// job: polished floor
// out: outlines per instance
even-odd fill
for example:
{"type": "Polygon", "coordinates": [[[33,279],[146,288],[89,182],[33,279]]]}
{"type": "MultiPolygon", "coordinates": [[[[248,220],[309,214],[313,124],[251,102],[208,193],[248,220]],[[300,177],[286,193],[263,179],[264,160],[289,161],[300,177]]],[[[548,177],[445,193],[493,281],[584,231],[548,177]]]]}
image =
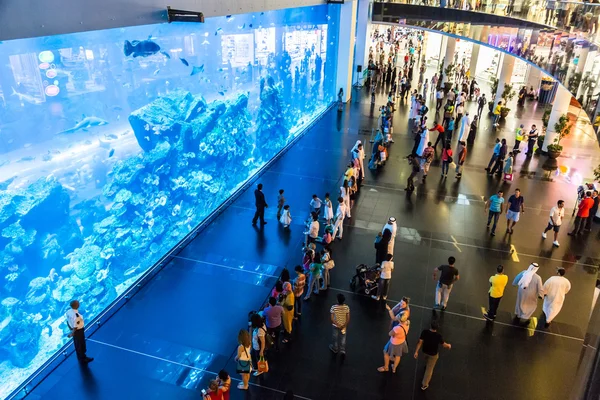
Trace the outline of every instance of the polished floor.
{"type": "MultiPolygon", "coordinates": [[[[512,138],[512,127],[518,122],[528,124],[539,119],[541,111],[529,103],[497,131],[492,131],[489,117],[484,114],[475,143],[470,148],[463,179],[457,182],[452,171],[446,180],[440,179],[440,167],[435,163],[425,184],[419,184],[414,194],[403,191],[410,169],[403,157],[411,150],[412,140],[407,133],[408,106],[400,104],[395,115],[394,138],[389,160],[382,170],[369,171],[341,241],[332,246],[336,266],[332,273],[332,288],[304,303],[302,320],[296,325],[292,342],[270,356],[270,372],[252,380],[248,393],[232,388],[231,399],[280,399],[291,388],[298,399],[480,399],[565,399],[569,394],[587,326],[600,255],[598,226],[581,239],[567,237],[567,226],[571,224],[570,209],[559,239],[561,247],[553,248],[550,241],[540,239],[549,210],[560,196],[572,207],[575,199],[575,187],[568,178],[543,169],[544,158],[536,156],[527,162],[522,154],[517,158],[515,180],[511,185],[487,176],[484,170],[497,134],[512,138]],[[374,263],[373,239],[389,216],[397,217],[399,228],[395,246],[396,268],[393,274],[389,303],[408,295],[412,304],[409,350],[395,375],[376,372],[382,361],[382,349],[388,338],[389,320],[383,307],[367,297],[351,293],[348,283],[358,263],[374,263]],[[512,325],[516,289],[508,286],[495,323],[485,323],[481,309],[487,305],[488,278],[501,263],[511,279],[532,261],[538,262],[543,280],[554,274],[556,266],[565,266],[572,288],[559,315],[550,329],[512,325]],[[519,186],[524,194],[526,211],[511,237],[504,234],[504,219],[495,238],[486,229],[483,201],[500,187],[509,192],[519,186]],[[443,337],[452,344],[452,350],[442,352],[428,391],[419,390],[425,364],[411,357],[420,333],[434,317],[440,321],[443,337]],[[328,349],[330,337],[329,309],[339,292],[345,293],[351,312],[346,359],[335,358],[328,349]],[[462,280],[455,285],[446,313],[432,312],[435,283],[430,276],[433,269],[455,255],[462,280]]],[[[337,193],[345,164],[356,139],[367,144],[378,113],[363,91],[355,91],[343,114],[331,109],[313,128],[260,178],[270,207],[267,211],[268,224],[262,229],[252,227],[253,189],[247,191],[180,253],[177,257],[88,340],[88,353],[96,360],[84,368],[71,356],[27,397],[33,399],[199,399],[201,389],[223,367],[237,380],[233,359],[238,330],[247,327],[247,313],[260,307],[284,266],[291,270],[301,259],[302,223],[312,194],[337,193]],[[294,220],[290,231],[284,231],[275,219],[276,192],[283,187],[294,220]]],[[[600,163],[598,143],[581,137],[558,162],[591,177],[589,166],[600,163]]],[[[535,316],[541,315],[541,302],[535,316]]]]}

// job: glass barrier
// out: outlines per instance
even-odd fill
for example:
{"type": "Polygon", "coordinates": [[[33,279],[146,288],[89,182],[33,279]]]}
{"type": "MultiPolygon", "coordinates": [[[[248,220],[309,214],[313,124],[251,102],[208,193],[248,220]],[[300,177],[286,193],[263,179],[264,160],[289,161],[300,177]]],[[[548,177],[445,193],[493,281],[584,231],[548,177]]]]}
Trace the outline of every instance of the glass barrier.
{"type": "Polygon", "coordinates": [[[210,215],[312,122],[334,101],[339,7],[324,5],[206,19],[205,24],[160,24],[9,41],[0,43],[0,378],[0,398],[5,398],[45,363],[50,368],[61,359],[56,352],[69,342],[64,315],[72,299],[78,298],[89,329],[95,329],[94,319],[119,302],[128,288],[210,215]]]}
{"type": "Polygon", "coordinates": [[[480,12],[522,19],[537,23],[548,25],[569,32],[576,33],[592,41],[598,42],[599,36],[600,4],[596,3],[568,1],[542,0],[434,0],[409,1],[393,0],[388,2],[449,8],[480,12]]]}

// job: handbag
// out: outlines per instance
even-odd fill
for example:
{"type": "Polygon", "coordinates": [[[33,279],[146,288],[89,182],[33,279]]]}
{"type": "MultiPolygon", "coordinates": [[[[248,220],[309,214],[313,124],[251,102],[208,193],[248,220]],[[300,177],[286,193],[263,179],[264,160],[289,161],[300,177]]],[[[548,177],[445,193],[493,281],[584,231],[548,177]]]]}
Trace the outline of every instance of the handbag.
{"type": "MultiPolygon", "coordinates": [[[[242,360],[238,359],[237,361],[236,370],[237,373],[250,373],[251,369],[251,361],[249,360],[242,360]]],[[[249,356],[247,352],[245,346],[244,348],[244,352],[245,352],[247,357],[249,358],[249,356]]]]}
{"type": "Polygon", "coordinates": [[[408,353],[409,349],[408,350],[407,337],[407,333],[404,327],[400,324],[399,326],[401,327],[404,332],[405,336],[405,340],[404,342],[405,346],[403,346],[403,353],[408,353]]]}
{"type": "Polygon", "coordinates": [[[260,357],[260,358],[257,364],[258,370],[260,372],[265,373],[269,371],[269,368],[268,361],[265,360],[264,357],[260,357]]]}
{"type": "Polygon", "coordinates": [[[512,182],[513,180],[513,175],[512,173],[508,174],[510,173],[505,173],[504,175],[504,179],[505,181],[509,181],[512,182]]]}
{"type": "Polygon", "coordinates": [[[258,329],[262,329],[265,333],[265,349],[270,349],[274,344],[274,340],[273,336],[268,333],[265,329],[261,327],[261,328],[258,329]]]}
{"type": "Polygon", "coordinates": [[[450,165],[451,164],[453,163],[453,159],[451,155],[450,157],[448,154],[447,161],[450,165]]]}

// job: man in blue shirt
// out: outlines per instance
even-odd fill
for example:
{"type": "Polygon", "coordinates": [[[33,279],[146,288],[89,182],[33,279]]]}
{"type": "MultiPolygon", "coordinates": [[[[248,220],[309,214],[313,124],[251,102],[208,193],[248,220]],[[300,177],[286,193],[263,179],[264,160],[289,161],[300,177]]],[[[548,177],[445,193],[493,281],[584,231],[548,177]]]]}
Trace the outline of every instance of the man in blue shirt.
{"type": "Polygon", "coordinates": [[[484,169],[489,172],[492,166],[498,157],[502,146],[499,138],[497,138],[494,147],[492,156],[488,164],[487,168],[484,169]]]}
{"type": "Polygon", "coordinates": [[[485,203],[485,211],[489,211],[487,225],[488,229],[493,217],[493,224],[492,229],[490,234],[495,237],[495,231],[497,224],[498,218],[502,211],[502,206],[504,202],[503,191],[499,190],[496,194],[492,195],[485,203]]]}
{"type": "Polygon", "coordinates": [[[510,196],[506,209],[507,227],[506,233],[513,234],[513,229],[516,224],[519,220],[520,214],[524,212],[524,199],[521,195],[520,189],[517,188],[514,194],[510,196]]]}

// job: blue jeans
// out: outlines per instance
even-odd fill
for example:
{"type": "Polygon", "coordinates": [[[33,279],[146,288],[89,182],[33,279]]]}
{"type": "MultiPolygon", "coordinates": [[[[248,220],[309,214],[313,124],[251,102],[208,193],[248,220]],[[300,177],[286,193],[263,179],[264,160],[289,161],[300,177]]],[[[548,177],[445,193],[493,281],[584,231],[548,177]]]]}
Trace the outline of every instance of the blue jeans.
{"type": "Polygon", "coordinates": [[[447,161],[442,161],[442,174],[447,174],[449,169],[449,164],[451,164],[447,161]]]}
{"type": "Polygon", "coordinates": [[[489,226],[493,218],[493,224],[491,232],[495,232],[497,224],[498,219],[501,213],[500,211],[497,212],[489,210],[487,225],[489,226]]]}
{"type": "Polygon", "coordinates": [[[497,124],[498,123],[500,118],[500,114],[494,114],[494,124],[497,124]]]}
{"type": "Polygon", "coordinates": [[[334,326],[332,328],[332,334],[333,342],[332,346],[334,351],[337,352],[345,353],[346,337],[346,333],[342,333],[340,329],[334,326]]]}

